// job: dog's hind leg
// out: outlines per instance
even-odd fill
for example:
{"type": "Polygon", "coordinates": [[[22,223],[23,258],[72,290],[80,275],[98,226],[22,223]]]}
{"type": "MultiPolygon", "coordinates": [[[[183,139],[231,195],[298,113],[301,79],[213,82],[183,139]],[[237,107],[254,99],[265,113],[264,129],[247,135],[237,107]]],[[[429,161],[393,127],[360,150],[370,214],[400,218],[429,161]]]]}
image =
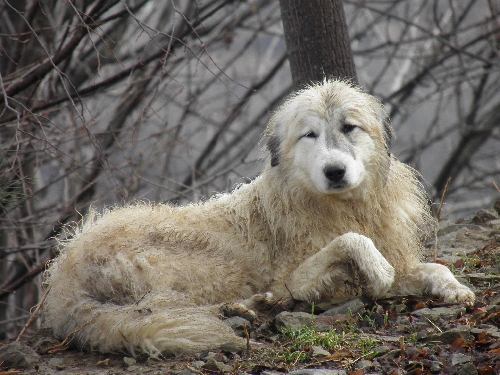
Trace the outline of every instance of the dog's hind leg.
{"type": "Polygon", "coordinates": [[[378,250],[370,239],[357,233],[347,233],[337,238],[317,253],[304,261],[292,274],[289,287],[294,299],[309,301],[318,301],[326,298],[345,297],[347,292],[341,290],[341,286],[353,277],[353,271],[357,273],[361,281],[363,293],[374,298],[381,297],[385,295],[393,283],[395,273],[393,268],[378,250]]]}

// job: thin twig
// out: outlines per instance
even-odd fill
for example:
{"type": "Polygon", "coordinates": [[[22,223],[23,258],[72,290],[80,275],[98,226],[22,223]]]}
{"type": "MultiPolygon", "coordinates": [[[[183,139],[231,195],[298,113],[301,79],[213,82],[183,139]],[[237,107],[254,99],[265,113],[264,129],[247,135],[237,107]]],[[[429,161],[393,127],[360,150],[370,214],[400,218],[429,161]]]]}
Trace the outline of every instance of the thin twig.
{"type": "Polygon", "coordinates": [[[245,324],[243,324],[244,331],[246,338],[246,344],[247,356],[251,355],[250,354],[250,337],[247,329],[247,325],[245,324]]]}
{"type": "Polygon", "coordinates": [[[441,333],[443,332],[438,326],[427,317],[424,316],[425,319],[435,328],[441,333]]]}
{"type": "Polygon", "coordinates": [[[492,182],[496,190],[500,193],[500,188],[494,183],[496,182],[492,182]]]}
{"type": "Polygon", "coordinates": [[[449,177],[445,185],[443,192],[441,196],[440,203],[437,213],[437,218],[438,222],[441,221],[441,211],[444,203],[445,197],[447,193],[449,185],[451,181],[451,177],[449,177]]]}
{"type": "Polygon", "coordinates": [[[16,341],[20,341],[21,338],[36,316],[45,302],[47,296],[51,289],[51,285],[45,292],[43,297],[28,321],[23,328],[19,334],[16,339],[16,341]]]}
{"type": "MultiPolygon", "coordinates": [[[[449,177],[444,188],[443,192],[441,196],[439,207],[437,211],[436,216],[438,223],[441,221],[441,212],[444,202],[448,189],[449,185],[451,181],[451,177],[449,177]]],[[[437,252],[438,248],[437,241],[437,233],[438,229],[436,226],[434,236],[435,240],[434,247],[434,262],[438,261],[437,260],[437,252]]]]}
{"type": "Polygon", "coordinates": [[[68,347],[68,343],[73,339],[75,335],[85,328],[91,321],[90,319],[89,321],[79,328],[69,333],[65,339],[61,343],[48,348],[45,351],[46,354],[51,354],[60,351],[66,350],[68,347]]]}

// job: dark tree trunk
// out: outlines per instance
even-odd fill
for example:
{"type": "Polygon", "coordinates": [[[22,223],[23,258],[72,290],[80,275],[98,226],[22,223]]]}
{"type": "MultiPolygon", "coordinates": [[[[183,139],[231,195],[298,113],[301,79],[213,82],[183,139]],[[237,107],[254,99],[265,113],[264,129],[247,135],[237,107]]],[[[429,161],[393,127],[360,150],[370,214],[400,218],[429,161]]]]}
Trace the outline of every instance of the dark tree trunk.
{"type": "Polygon", "coordinates": [[[299,89],[310,83],[322,81],[326,78],[349,78],[356,82],[357,78],[342,1],[338,0],[280,0],[281,12],[290,67],[295,88],[299,89]]]}

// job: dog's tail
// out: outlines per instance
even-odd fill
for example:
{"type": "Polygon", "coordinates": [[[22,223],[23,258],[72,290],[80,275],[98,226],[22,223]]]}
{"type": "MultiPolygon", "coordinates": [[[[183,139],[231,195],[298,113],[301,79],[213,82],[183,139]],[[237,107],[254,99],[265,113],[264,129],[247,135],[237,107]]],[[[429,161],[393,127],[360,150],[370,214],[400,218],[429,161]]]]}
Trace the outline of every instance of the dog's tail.
{"type": "Polygon", "coordinates": [[[45,326],[52,329],[55,335],[62,340],[69,338],[73,345],[89,350],[96,350],[102,353],[121,353],[128,352],[135,356],[144,353],[155,358],[184,354],[191,354],[210,349],[221,348],[230,351],[244,350],[246,341],[236,336],[231,329],[218,318],[219,306],[194,307],[169,296],[147,294],[139,301],[121,305],[107,301],[101,301],[91,295],[80,286],[77,278],[67,280],[52,280],[51,287],[43,306],[45,326]]]}

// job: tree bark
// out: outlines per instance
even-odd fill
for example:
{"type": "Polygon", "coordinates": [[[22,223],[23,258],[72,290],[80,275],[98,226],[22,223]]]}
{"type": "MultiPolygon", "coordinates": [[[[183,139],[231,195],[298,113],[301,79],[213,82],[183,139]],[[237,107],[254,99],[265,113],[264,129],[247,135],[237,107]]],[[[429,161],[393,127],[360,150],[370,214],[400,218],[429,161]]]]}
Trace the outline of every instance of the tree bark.
{"type": "Polygon", "coordinates": [[[281,14],[292,76],[295,89],[299,89],[309,84],[322,81],[326,78],[347,78],[357,82],[357,78],[342,1],[338,0],[280,0],[281,14]]]}

